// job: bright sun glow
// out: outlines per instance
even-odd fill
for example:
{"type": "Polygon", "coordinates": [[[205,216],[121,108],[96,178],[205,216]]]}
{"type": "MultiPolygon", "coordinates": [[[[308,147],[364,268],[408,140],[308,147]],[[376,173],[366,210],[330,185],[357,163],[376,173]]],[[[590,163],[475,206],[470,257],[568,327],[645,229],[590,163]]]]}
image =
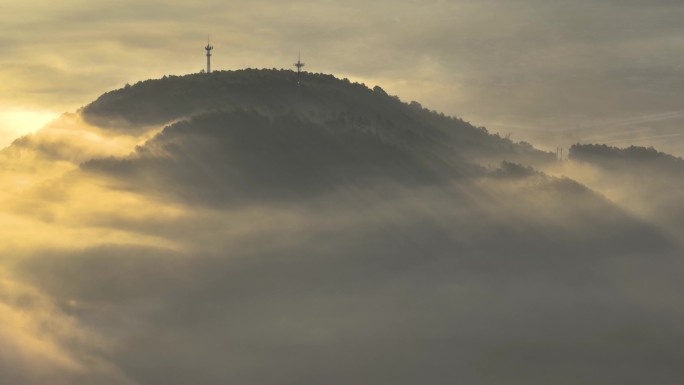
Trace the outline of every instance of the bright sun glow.
{"type": "Polygon", "coordinates": [[[56,118],[58,114],[48,111],[40,111],[17,108],[0,108],[0,148],[3,148],[10,144],[13,140],[23,135],[33,132],[42,127],[50,121],[56,118]]]}

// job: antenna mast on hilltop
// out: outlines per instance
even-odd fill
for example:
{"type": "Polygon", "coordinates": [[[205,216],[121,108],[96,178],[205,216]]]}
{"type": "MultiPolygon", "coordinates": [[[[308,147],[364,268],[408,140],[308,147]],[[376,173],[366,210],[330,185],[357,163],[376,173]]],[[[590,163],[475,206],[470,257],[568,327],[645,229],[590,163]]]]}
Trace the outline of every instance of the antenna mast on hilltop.
{"type": "Polygon", "coordinates": [[[305,65],[305,63],[301,62],[301,53],[299,53],[298,60],[298,62],[293,65],[297,68],[297,84],[299,87],[300,83],[301,70],[305,65]]]}
{"type": "Polygon", "coordinates": [[[211,73],[211,62],[210,62],[212,54],[211,53],[212,49],[213,51],[213,46],[210,45],[210,41],[208,36],[208,43],[206,47],[205,46],[207,61],[207,73],[211,73]]]}

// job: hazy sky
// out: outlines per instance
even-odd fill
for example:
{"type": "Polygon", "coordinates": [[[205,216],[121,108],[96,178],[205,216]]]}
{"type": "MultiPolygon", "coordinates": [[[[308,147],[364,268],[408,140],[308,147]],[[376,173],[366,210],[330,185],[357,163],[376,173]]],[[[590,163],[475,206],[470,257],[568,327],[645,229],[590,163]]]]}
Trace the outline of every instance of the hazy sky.
{"type": "Polygon", "coordinates": [[[684,95],[684,3],[670,0],[518,0],[336,1],[332,0],[256,1],[177,1],[30,0],[4,3],[0,7],[0,143],[36,127],[52,116],[81,107],[105,91],[144,79],[199,71],[205,64],[203,46],[209,33],[214,45],[214,69],[237,69],[247,67],[290,68],[300,49],[309,71],[331,73],[373,85],[378,84],[405,100],[416,100],[430,108],[452,114],[499,132],[513,134],[513,139],[534,141],[549,148],[579,140],[625,145],[631,143],[664,145],[666,151],[684,153],[678,126],[684,122],[680,100],[684,95]],[[579,128],[578,132],[566,131],[563,137],[544,135],[544,131],[579,128]]]}
{"type": "MultiPolygon", "coordinates": [[[[294,76],[271,71],[246,71],[218,76],[192,76],[147,83],[116,94],[89,114],[68,114],[0,152],[0,385],[356,384],[593,385],[682,384],[684,234],[684,161],[648,151],[617,151],[586,145],[584,161],[557,162],[551,153],[527,157],[540,172],[511,162],[533,151],[454,119],[442,118],[373,91],[321,76],[307,76],[297,103],[280,103],[294,93],[294,76]],[[207,79],[216,93],[248,111],[207,107],[207,79]]],[[[680,73],[684,74],[683,6],[667,1],[355,1],[152,2],[83,0],[25,0],[0,7],[0,144],[65,111],[74,111],[108,90],[145,79],[200,71],[205,65],[204,44],[211,33],[214,69],[291,67],[300,49],[308,70],[345,76],[475,123],[552,148],[575,140],[662,145],[684,155],[678,124],[684,119],[680,73]]]]}

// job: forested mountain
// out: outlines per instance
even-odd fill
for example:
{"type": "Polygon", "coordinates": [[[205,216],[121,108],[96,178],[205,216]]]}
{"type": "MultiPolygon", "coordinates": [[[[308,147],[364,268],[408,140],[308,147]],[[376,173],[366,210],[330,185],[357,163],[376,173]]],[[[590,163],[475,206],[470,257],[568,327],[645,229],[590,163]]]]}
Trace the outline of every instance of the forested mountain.
{"type": "Polygon", "coordinates": [[[166,77],[142,82],[107,93],[75,113],[67,114],[34,134],[20,138],[0,153],[0,224],[4,225],[0,238],[0,344],[13,354],[0,354],[0,379],[10,378],[13,384],[171,385],[228,383],[270,385],[366,384],[587,385],[663,383],[681,373],[678,357],[683,343],[681,303],[684,216],[682,192],[681,160],[650,150],[577,145],[565,162],[526,143],[516,143],[463,121],[399,100],[382,90],[320,74],[303,73],[300,86],[293,71],[243,70],[166,77]]]}
{"type": "Polygon", "coordinates": [[[277,121],[279,117],[295,115],[302,120],[336,134],[352,131],[355,135],[372,135],[386,143],[407,147],[427,146],[428,151],[436,151],[445,156],[464,155],[495,160],[505,157],[510,161],[522,160],[540,162],[553,160],[553,155],[533,149],[529,144],[514,143],[508,139],[488,134],[487,130],[424,108],[417,102],[405,103],[390,95],[377,85],[372,90],[365,85],[338,79],[331,75],[307,73],[301,73],[301,85],[297,87],[297,73],[285,70],[262,70],[250,69],[181,76],[170,76],[155,80],[149,80],[106,93],[81,110],[86,122],[113,129],[143,130],[151,125],[165,124],[208,112],[246,110],[277,121]]]}

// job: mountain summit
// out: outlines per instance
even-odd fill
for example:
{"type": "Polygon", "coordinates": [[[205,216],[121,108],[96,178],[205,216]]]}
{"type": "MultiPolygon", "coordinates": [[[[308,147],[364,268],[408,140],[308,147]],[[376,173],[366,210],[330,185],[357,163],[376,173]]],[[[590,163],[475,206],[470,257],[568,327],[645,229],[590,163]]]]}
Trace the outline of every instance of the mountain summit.
{"type": "Polygon", "coordinates": [[[405,103],[376,86],[372,89],[363,84],[355,83],[326,74],[301,73],[301,85],[297,85],[297,73],[287,70],[264,70],[248,69],[181,76],[166,76],[161,79],[144,81],[105,94],[81,110],[84,119],[91,124],[121,130],[143,129],[148,126],[166,124],[179,120],[186,120],[201,114],[242,110],[253,112],[272,120],[277,120],[279,116],[293,115],[334,134],[348,132],[371,135],[386,143],[402,146],[432,145],[452,150],[463,155],[493,156],[511,161],[522,160],[548,161],[554,158],[550,154],[535,150],[530,145],[514,143],[497,135],[490,135],[483,127],[475,127],[468,123],[424,108],[417,102],[405,103]]]}
{"type": "Polygon", "coordinates": [[[94,159],[84,164],[83,168],[118,175],[140,187],[152,179],[155,185],[185,186],[194,190],[189,195],[199,194],[210,201],[239,197],[301,196],[302,191],[313,192],[341,184],[398,183],[403,185],[443,183],[455,177],[482,173],[482,164],[506,161],[535,164],[553,161],[553,156],[524,143],[516,143],[460,120],[425,109],[416,102],[405,103],[376,86],[372,89],[360,84],[338,79],[330,75],[303,73],[298,85],[296,72],[281,70],[241,70],[168,77],[141,82],[103,95],[80,111],[85,121],[115,132],[140,132],[159,125],[168,125],[157,135],[135,150],[135,154],[121,159],[94,159]]]}

